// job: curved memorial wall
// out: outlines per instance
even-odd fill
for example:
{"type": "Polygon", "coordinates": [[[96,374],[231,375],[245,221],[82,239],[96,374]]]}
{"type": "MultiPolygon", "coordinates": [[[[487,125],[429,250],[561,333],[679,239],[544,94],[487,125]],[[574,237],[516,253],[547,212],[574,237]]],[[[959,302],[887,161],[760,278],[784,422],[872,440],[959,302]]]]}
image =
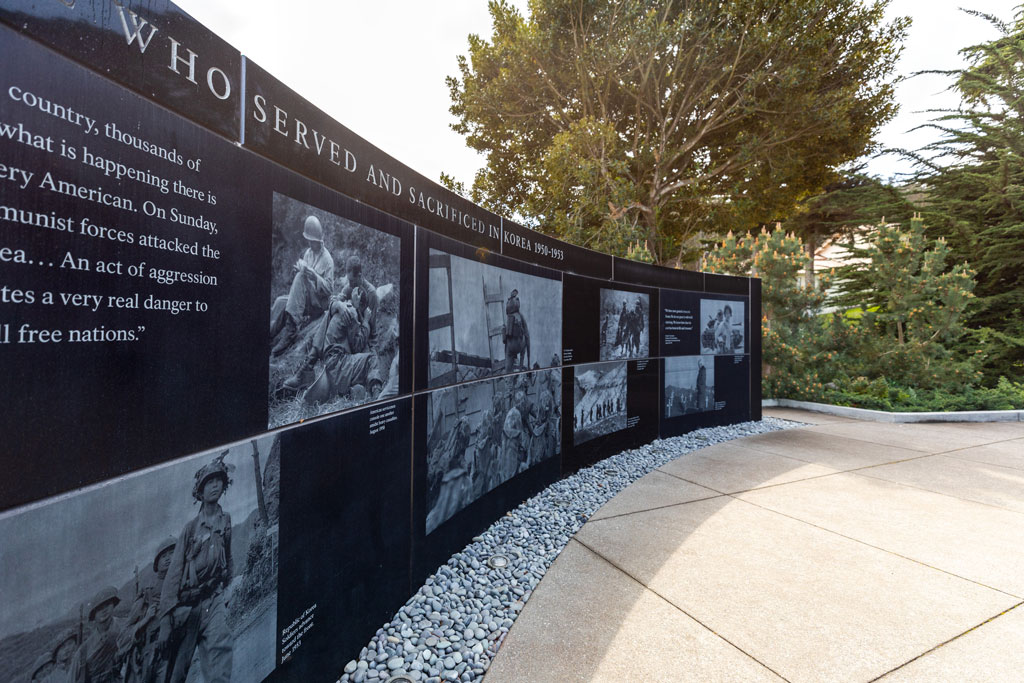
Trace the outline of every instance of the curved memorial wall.
{"type": "Polygon", "coordinates": [[[0,370],[3,397],[0,516],[0,680],[29,680],[38,670],[142,680],[152,666],[199,668],[224,681],[329,681],[438,565],[506,511],[567,473],[654,438],[760,417],[760,282],[649,266],[561,243],[480,208],[416,173],[337,123],[168,2],[4,0],[0,5],[0,370]]]}

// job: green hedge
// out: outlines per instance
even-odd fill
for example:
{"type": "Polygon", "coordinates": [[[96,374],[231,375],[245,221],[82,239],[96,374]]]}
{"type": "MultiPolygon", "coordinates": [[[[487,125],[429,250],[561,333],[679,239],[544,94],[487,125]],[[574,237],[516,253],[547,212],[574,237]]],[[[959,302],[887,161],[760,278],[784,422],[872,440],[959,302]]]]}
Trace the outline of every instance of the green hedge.
{"type": "Polygon", "coordinates": [[[820,394],[822,401],[836,405],[897,412],[934,412],[988,410],[1024,410],[1024,384],[1010,381],[1002,376],[995,387],[984,387],[968,386],[954,393],[938,389],[921,390],[899,385],[882,378],[871,380],[862,377],[849,380],[839,380],[825,384],[820,394]]]}

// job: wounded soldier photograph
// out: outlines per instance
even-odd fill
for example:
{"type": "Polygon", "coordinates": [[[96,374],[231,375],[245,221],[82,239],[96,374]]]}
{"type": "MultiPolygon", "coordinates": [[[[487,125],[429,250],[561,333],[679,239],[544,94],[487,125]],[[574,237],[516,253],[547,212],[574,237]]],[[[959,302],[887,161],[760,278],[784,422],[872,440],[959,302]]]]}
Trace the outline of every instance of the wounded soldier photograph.
{"type": "Polygon", "coordinates": [[[600,312],[600,361],[630,358],[640,358],[649,356],[649,320],[650,302],[647,294],[608,289],[601,289],[600,312]]]}
{"type": "Polygon", "coordinates": [[[273,436],[194,456],[90,488],[0,517],[0,588],[6,602],[0,616],[0,681],[52,683],[246,683],[264,680],[276,666],[279,471],[280,459],[279,437],[273,436]]]}
{"type": "Polygon", "coordinates": [[[688,414],[710,411],[715,408],[714,395],[714,356],[688,356],[665,358],[664,363],[664,378],[665,417],[670,418],[688,414]]]}
{"type": "Polygon", "coordinates": [[[561,449],[561,370],[544,370],[438,390],[428,395],[427,450],[427,512],[425,529],[428,534],[470,504],[502,483],[559,453],[561,449]]]}
{"type": "Polygon", "coordinates": [[[700,316],[701,323],[700,340],[702,354],[732,355],[745,353],[744,312],[744,303],[740,301],[731,301],[708,299],[701,299],[700,316]]]}
{"type": "Polygon", "coordinates": [[[275,193],[273,211],[272,272],[270,329],[269,428],[398,395],[400,238],[275,193]]]}
{"type": "Polygon", "coordinates": [[[432,248],[429,253],[428,315],[429,343],[429,387],[435,387],[518,371],[551,367],[560,365],[562,320],[561,315],[562,287],[560,280],[531,275],[455,256],[432,248]]]}
{"type": "Polygon", "coordinates": [[[574,446],[597,437],[624,429],[626,425],[627,397],[627,362],[611,362],[597,364],[583,365],[575,368],[573,417],[574,435],[574,446]]]}

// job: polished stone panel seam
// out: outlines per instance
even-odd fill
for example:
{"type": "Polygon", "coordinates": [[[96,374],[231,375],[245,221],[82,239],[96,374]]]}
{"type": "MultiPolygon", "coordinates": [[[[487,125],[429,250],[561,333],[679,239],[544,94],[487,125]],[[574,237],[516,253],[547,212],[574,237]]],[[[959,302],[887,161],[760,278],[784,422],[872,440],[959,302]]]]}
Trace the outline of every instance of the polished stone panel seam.
{"type": "Polygon", "coordinates": [[[748,500],[727,494],[731,498],[768,512],[793,520],[814,528],[857,543],[864,546],[874,549],[927,568],[1002,594],[1019,600],[1024,599],[1024,596],[1015,594],[1005,590],[988,585],[927,563],[901,554],[897,552],[869,543],[865,541],[791,515],[764,506],[748,500]]]}
{"type": "Polygon", "coordinates": [[[791,683],[791,681],[769,666],[755,657],[738,645],[719,633],[689,612],[649,586],[645,584],[630,573],[605,556],[576,537],[569,541],[577,543],[588,551],[631,580],[641,586],[643,590],[651,593],[696,623],[733,648],[763,667],[781,680],[791,683]]]}
{"type": "Polygon", "coordinates": [[[976,630],[988,624],[1022,606],[1024,602],[1020,602],[1016,604],[955,636],[927,650],[894,668],[867,682],[874,683],[881,680],[899,670],[922,658],[927,656],[937,651],[943,647],[976,630]]]}

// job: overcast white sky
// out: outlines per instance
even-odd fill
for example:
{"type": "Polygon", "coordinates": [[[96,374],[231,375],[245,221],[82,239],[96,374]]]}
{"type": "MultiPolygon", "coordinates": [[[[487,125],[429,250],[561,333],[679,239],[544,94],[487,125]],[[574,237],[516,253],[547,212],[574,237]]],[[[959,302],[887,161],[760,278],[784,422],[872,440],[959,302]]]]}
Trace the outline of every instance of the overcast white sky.
{"type": "MultiPolygon", "coordinates": [[[[447,110],[451,103],[443,78],[456,73],[456,56],[466,53],[469,33],[490,37],[490,20],[485,0],[456,0],[438,1],[380,0],[372,3],[347,0],[250,0],[244,3],[230,0],[176,0],[181,7],[293,89],[363,137],[434,181],[444,171],[469,184],[484,160],[448,127],[454,120],[447,110]]],[[[961,66],[958,49],[993,38],[996,32],[986,21],[963,14],[957,7],[966,6],[1011,20],[1014,0],[892,0],[889,16],[909,15],[913,20],[899,69],[906,75],[925,69],[946,69],[961,66]]],[[[924,110],[957,106],[957,97],[944,91],[949,82],[939,77],[922,75],[901,84],[896,94],[902,110],[895,120],[880,131],[878,140],[887,147],[918,148],[935,137],[930,131],[907,132],[932,117],[924,110]]],[[[911,169],[909,164],[892,156],[869,161],[868,171],[884,177],[911,169]]],[[[514,4],[525,12],[526,0],[514,0],[514,4]]]]}

